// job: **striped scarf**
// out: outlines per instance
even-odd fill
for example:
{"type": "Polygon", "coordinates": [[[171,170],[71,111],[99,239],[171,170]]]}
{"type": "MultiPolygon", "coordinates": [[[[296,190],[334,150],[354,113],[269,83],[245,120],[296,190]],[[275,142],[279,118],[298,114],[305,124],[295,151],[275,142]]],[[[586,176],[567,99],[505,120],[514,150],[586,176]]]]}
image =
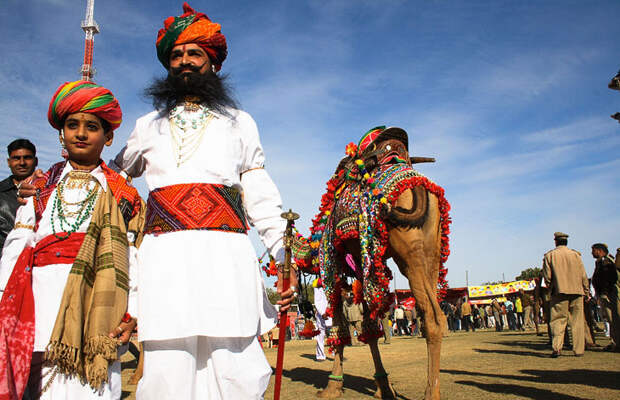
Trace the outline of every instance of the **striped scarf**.
{"type": "MultiPolygon", "coordinates": [[[[89,226],[66,283],[59,310],[46,353],[47,360],[58,367],[61,372],[68,375],[77,375],[95,389],[99,389],[108,378],[108,365],[118,359],[117,352],[118,340],[107,335],[118,326],[127,308],[129,283],[128,274],[128,248],[127,231],[141,232],[144,221],[145,207],[140,207],[126,225],[120,208],[111,186],[97,201],[89,226]]],[[[137,197],[137,191],[125,184],[125,189],[132,189],[137,197]]],[[[106,177],[112,172],[105,167],[106,177]]]]}

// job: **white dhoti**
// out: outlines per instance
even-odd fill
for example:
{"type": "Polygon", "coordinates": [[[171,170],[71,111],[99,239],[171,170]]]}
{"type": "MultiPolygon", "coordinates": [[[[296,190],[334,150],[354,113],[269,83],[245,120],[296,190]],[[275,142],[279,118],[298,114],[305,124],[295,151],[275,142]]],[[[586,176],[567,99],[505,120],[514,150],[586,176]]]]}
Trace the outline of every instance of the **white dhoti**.
{"type": "Polygon", "coordinates": [[[191,400],[195,399],[206,400],[227,400],[262,399],[268,385],[272,370],[256,337],[244,338],[221,338],[201,336],[195,336],[178,339],[144,342],[144,371],[135,395],[138,400],[159,400],[176,399],[191,400]]]}
{"type": "Polygon", "coordinates": [[[315,338],[317,342],[316,349],[316,360],[325,360],[326,358],[324,348],[325,339],[327,327],[331,327],[332,323],[331,318],[324,319],[323,316],[325,314],[328,304],[324,291],[322,287],[314,287],[314,298],[316,311],[315,316],[319,333],[315,338]]]}
{"type": "Polygon", "coordinates": [[[326,330],[324,325],[318,327],[319,333],[319,334],[315,336],[315,339],[317,343],[316,346],[316,350],[315,354],[316,360],[325,360],[326,358],[324,347],[325,343],[326,330]]]}
{"type": "MultiPolygon", "coordinates": [[[[108,382],[103,384],[99,391],[95,391],[87,384],[81,384],[79,377],[69,377],[63,374],[59,373],[54,377],[49,386],[42,394],[40,398],[35,396],[30,398],[36,398],[42,400],[107,400],[120,400],[121,396],[121,363],[117,361],[108,366],[108,382]]],[[[50,367],[43,367],[42,372],[43,377],[41,385],[45,385],[53,375],[50,367]]]]}

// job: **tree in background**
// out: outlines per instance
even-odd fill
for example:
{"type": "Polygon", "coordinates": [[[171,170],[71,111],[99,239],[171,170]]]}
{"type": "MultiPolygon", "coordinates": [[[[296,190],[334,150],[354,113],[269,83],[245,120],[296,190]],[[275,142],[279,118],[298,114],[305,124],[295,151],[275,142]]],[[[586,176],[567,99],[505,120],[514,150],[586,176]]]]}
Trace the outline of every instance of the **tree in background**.
{"type": "Polygon", "coordinates": [[[528,268],[522,271],[521,272],[515,279],[516,280],[530,280],[541,276],[541,268],[535,267],[533,268],[528,268]]]}

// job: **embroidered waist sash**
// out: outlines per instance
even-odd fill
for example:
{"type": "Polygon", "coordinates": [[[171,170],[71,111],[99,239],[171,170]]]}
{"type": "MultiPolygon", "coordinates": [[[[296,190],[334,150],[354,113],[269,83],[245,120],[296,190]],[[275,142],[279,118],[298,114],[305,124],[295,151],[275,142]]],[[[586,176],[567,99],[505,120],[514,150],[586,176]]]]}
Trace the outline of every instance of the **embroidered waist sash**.
{"type": "Polygon", "coordinates": [[[77,233],[73,232],[68,238],[61,240],[52,235],[46,237],[37,244],[34,250],[32,267],[41,267],[52,264],[73,264],[85,237],[85,233],[77,233]]]}
{"type": "Polygon", "coordinates": [[[213,230],[242,233],[246,233],[248,229],[240,192],[235,188],[217,184],[196,183],[165,186],[151,191],[148,198],[144,233],[149,234],[158,234],[186,230],[213,230]]]}
{"type": "Polygon", "coordinates": [[[32,289],[32,268],[53,264],[73,264],[85,237],[85,233],[72,233],[67,239],[61,240],[52,235],[46,237],[37,243],[35,247],[25,247],[17,260],[0,301],[0,400],[22,398],[30,371],[30,365],[34,342],[35,318],[34,295],[32,289]]]}

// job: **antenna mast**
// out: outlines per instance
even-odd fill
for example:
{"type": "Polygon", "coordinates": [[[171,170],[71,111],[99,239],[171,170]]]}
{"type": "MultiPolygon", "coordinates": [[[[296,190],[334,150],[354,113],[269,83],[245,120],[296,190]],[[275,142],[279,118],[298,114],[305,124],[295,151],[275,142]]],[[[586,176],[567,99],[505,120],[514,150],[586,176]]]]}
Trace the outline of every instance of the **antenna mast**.
{"type": "Polygon", "coordinates": [[[96,71],[93,66],[94,35],[99,33],[99,27],[94,18],[94,0],[87,0],[85,19],[81,23],[81,27],[85,33],[85,40],[84,61],[81,70],[82,80],[87,81],[91,81],[96,71]]]}

